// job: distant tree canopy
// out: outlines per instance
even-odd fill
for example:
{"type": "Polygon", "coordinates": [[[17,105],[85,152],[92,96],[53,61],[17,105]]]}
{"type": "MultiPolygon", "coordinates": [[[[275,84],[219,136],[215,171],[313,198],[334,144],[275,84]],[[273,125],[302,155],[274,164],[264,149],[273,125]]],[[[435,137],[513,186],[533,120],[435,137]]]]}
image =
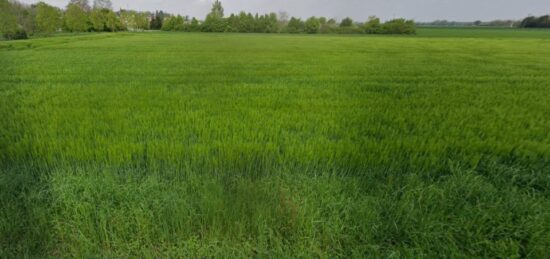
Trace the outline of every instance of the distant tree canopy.
{"type": "Polygon", "coordinates": [[[550,15],[546,15],[544,16],[537,17],[531,16],[526,18],[521,22],[520,27],[527,28],[550,28],[550,15]]]}
{"type": "Polygon", "coordinates": [[[115,13],[109,9],[105,8],[94,8],[90,15],[91,26],[91,30],[100,32],[102,31],[106,31],[110,32],[122,30],[122,25],[119,19],[115,13]]]}
{"type": "Polygon", "coordinates": [[[19,26],[17,22],[16,16],[14,15],[13,8],[11,4],[8,0],[0,0],[0,31],[3,37],[7,39],[15,39],[17,31],[19,30],[19,26]]]}
{"type": "MultiPolygon", "coordinates": [[[[134,31],[153,30],[199,32],[230,32],[253,33],[303,33],[314,34],[318,33],[369,34],[415,34],[415,24],[412,20],[397,19],[383,23],[377,17],[370,17],[366,23],[355,22],[350,18],[345,18],[341,22],[323,17],[311,17],[304,21],[300,18],[294,17],[289,18],[288,14],[284,13],[255,14],[243,12],[226,16],[222,3],[218,0],[214,2],[210,11],[202,22],[195,17],[191,19],[178,15],[173,15],[160,10],[153,13],[127,10],[112,11],[112,0],[93,0],[93,9],[90,5],[90,0],[67,0],[68,4],[64,10],[54,7],[43,2],[31,5],[21,3],[16,0],[0,0],[0,34],[3,38],[10,39],[26,38],[28,34],[50,34],[57,31],[80,32],[110,32],[126,30],[134,31]]],[[[530,19],[527,24],[532,24],[530,19]]]]}
{"type": "Polygon", "coordinates": [[[149,28],[153,30],[158,30],[162,29],[163,23],[166,16],[164,12],[162,11],[156,11],[150,18],[150,23],[149,28]]]}
{"type": "Polygon", "coordinates": [[[35,20],[36,26],[36,30],[45,33],[52,33],[56,31],[61,28],[62,24],[62,13],[59,9],[52,6],[48,5],[43,2],[39,2],[36,6],[36,15],[35,20]]]}
{"type": "Polygon", "coordinates": [[[65,30],[72,32],[84,32],[90,30],[90,20],[88,14],[85,9],[82,8],[82,6],[74,3],[69,3],[66,9],[64,17],[64,26],[65,30]]]}
{"type": "Polygon", "coordinates": [[[119,18],[121,27],[127,30],[132,31],[140,31],[149,29],[150,23],[149,25],[149,21],[150,13],[144,13],[131,10],[120,10],[118,13],[119,18]]]}

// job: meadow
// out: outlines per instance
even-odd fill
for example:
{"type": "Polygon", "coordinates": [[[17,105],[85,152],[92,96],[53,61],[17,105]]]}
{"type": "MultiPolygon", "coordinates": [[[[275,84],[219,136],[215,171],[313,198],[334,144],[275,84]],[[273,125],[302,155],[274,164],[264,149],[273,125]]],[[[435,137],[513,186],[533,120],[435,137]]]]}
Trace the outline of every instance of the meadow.
{"type": "Polygon", "coordinates": [[[237,257],[404,258],[545,258],[550,247],[550,30],[487,30],[420,28],[417,36],[272,35],[252,34],[134,33],[86,34],[0,43],[0,257],[59,257],[232,258],[237,257]]]}

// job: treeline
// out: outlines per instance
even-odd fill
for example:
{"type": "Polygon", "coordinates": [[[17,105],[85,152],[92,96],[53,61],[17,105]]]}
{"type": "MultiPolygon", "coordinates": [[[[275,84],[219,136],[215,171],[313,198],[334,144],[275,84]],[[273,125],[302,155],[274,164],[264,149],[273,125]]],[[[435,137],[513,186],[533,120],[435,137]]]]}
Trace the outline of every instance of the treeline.
{"type": "Polygon", "coordinates": [[[0,32],[5,39],[25,39],[28,35],[41,34],[51,34],[55,32],[109,32],[129,30],[150,29],[151,13],[122,10],[115,12],[112,9],[112,5],[110,0],[93,0],[93,6],[90,6],[88,0],[70,0],[68,4],[64,10],[47,4],[43,2],[30,5],[24,4],[17,1],[0,0],[0,32]]]}
{"type": "Polygon", "coordinates": [[[419,26],[424,26],[447,27],[511,27],[511,28],[519,26],[520,22],[515,20],[503,20],[481,21],[479,20],[471,22],[447,21],[449,20],[436,20],[431,22],[421,22],[416,24],[419,26]]]}
{"type": "Polygon", "coordinates": [[[242,12],[225,16],[223,7],[220,1],[215,1],[210,12],[204,20],[168,14],[162,11],[150,12],[141,12],[130,10],[113,11],[111,0],[94,0],[92,7],[87,0],[70,0],[64,10],[41,2],[30,5],[11,0],[0,0],[0,35],[6,39],[24,39],[30,35],[51,34],[57,32],[103,32],[153,30],[197,32],[230,32],[253,33],[311,33],[374,34],[416,34],[416,26],[413,20],[396,19],[382,23],[378,17],[370,17],[368,21],[362,23],[353,21],[350,17],[339,21],[322,17],[311,17],[306,20],[294,17],[289,18],[285,13],[277,14],[273,13],[261,15],[242,12]]]}
{"type": "Polygon", "coordinates": [[[284,13],[278,15],[274,13],[264,14],[263,15],[241,12],[238,14],[230,14],[227,18],[224,14],[224,9],[220,1],[215,1],[210,12],[202,23],[195,18],[189,19],[188,17],[176,16],[167,16],[161,29],[167,31],[216,32],[264,33],[308,33],[313,34],[317,33],[370,34],[416,34],[416,26],[413,20],[396,19],[382,23],[378,17],[370,17],[369,20],[363,23],[353,21],[351,18],[346,18],[339,22],[334,19],[328,19],[324,17],[311,17],[306,20],[294,17],[290,18],[284,13]]]}
{"type": "Polygon", "coordinates": [[[526,18],[522,21],[520,26],[524,28],[550,28],[550,15],[547,15],[543,16],[537,17],[533,16],[530,16],[526,18]]]}

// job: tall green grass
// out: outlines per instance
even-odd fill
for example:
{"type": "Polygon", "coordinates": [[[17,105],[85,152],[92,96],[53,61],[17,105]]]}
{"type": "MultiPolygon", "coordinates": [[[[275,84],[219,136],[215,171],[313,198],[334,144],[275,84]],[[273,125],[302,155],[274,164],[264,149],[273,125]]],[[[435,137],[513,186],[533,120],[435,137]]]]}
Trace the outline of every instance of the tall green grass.
{"type": "Polygon", "coordinates": [[[550,44],[544,31],[505,37],[449,36],[453,31],[418,37],[363,37],[329,36],[148,33],[138,34],[104,34],[0,43],[0,257],[204,257],[498,257],[544,257],[550,245],[550,88],[550,44]]]}

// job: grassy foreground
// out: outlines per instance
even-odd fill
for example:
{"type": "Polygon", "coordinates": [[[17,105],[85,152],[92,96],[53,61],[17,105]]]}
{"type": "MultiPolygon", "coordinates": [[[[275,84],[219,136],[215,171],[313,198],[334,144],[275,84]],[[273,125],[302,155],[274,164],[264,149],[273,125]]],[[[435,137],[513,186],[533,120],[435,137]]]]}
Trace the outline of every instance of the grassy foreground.
{"type": "Polygon", "coordinates": [[[0,257],[205,257],[466,257],[546,257],[550,244],[550,33],[544,31],[488,33],[432,29],[419,32],[417,37],[373,36],[326,36],[146,33],[138,34],[103,34],[0,43],[0,257]]]}

